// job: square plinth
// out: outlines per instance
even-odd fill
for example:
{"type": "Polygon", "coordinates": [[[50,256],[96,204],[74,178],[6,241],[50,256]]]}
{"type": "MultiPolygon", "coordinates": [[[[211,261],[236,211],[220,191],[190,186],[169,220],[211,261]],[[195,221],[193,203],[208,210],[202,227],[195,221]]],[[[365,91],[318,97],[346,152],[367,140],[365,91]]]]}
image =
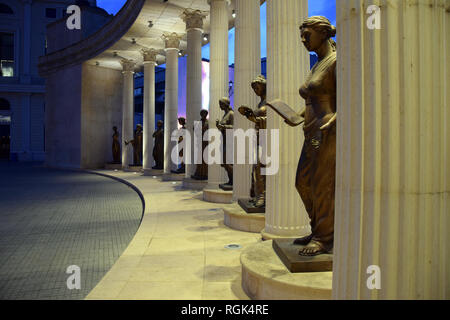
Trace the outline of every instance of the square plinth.
{"type": "Polygon", "coordinates": [[[251,204],[250,199],[238,199],[238,203],[245,212],[249,214],[264,214],[265,212],[265,207],[254,207],[252,203],[251,204]]]}
{"type": "Polygon", "coordinates": [[[332,270],[333,254],[323,254],[315,256],[302,256],[298,254],[299,250],[304,246],[293,244],[294,239],[275,239],[272,246],[274,250],[280,259],[284,264],[292,273],[309,272],[327,272],[332,270]]]}

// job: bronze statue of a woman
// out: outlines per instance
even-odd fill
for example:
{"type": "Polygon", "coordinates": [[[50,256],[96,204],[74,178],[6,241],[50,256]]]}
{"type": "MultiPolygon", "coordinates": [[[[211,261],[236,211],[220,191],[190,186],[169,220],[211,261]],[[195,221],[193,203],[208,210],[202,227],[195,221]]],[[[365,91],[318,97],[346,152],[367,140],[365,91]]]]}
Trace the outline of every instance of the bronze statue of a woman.
{"type": "MultiPolygon", "coordinates": [[[[266,90],[267,81],[263,75],[259,75],[251,83],[252,88],[257,96],[261,99],[256,109],[252,110],[245,106],[239,107],[239,112],[243,115],[250,121],[254,123],[257,136],[257,146],[260,146],[260,129],[267,129],[266,90]]],[[[265,208],[266,180],[266,176],[261,175],[261,169],[265,167],[261,162],[259,156],[257,158],[257,162],[254,166],[253,164],[251,194],[252,198],[251,203],[255,208],[265,208]]]]}
{"type": "Polygon", "coordinates": [[[306,82],[300,87],[300,94],[306,101],[306,108],[301,114],[297,114],[279,99],[267,104],[284,118],[289,125],[296,126],[302,123],[304,118],[304,131],[305,139],[296,174],[296,188],[301,197],[309,216],[312,234],[306,237],[298,239],[293,243],[304,246],[299,251],[300,255],[311,256],[332,252],[334,235],[335,174],[336,158],[336,44],[331,38],[336,35],[336,29],[327,18],[320,16],[314,16],[305,20],[300,28],[302,42],[308,51],[318,54],[318,61],[314,66],[308,76],[306,82]]]}
{"type": "Polygon", "coordinates": [[[122,163],[121,162],[121,150],[119,138],[119,134],[118,130],[116,126],[114,126],[113,129],[114,132],[112,137],[113,139],[112,145],[113,163],[118,164],[122,163]]]}
{"type": "MultiPolygon", "coordinates": [[[[229,182],[219,185],[220,188],[226,191],[230,191],[233,190],[233,164],[226,164],[226,151],[227,147],[226,132],[227,129],[233,129],[234,123],[234,112],[231,106],[231,102],[230,102],[229,98],[225,97],[219,100],[219,104],[220,108],[224,113],[222,120],[216,120],[216,127],[221,131],[222,135],[223,142],[222,146],[223,150],[222,154],[223,160],[223,164],[221,165],[227,173],[229,182]]],[[[232,142],[227,142],[232,144],[234,142],[230,141],[232,142]]]]}
{"type": "MultiPolygon", "coordinates": [[[[203,153],[205,149],[208,145],[208,141],[203,141],[203,138],[202,140],[202,163],[196,165],[196,169],[195,173],[191,176],[192,179],[197,180],[208,180],[208,166],[206,162],[204,160],[203,153]]],[[[200,122],[199,120],[199,125],[201,125],[202,134],[202,138],[208,130],[209,126],[207,118],[209,112],[206,110],[201,110],[200,114],[201,118],[200,122]]]]}

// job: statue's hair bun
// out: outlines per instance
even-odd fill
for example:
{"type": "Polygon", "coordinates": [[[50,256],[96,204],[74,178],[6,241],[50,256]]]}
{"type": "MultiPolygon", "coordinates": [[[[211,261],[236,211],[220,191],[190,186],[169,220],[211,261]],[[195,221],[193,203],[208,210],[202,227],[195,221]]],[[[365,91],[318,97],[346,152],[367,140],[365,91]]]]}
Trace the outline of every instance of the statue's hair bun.
{"type": "Polygon", "coordinates": [[[336,36],[336,27],[333,25],[331,25],[329,33],[330,37],[332,37],[336,36]]]}

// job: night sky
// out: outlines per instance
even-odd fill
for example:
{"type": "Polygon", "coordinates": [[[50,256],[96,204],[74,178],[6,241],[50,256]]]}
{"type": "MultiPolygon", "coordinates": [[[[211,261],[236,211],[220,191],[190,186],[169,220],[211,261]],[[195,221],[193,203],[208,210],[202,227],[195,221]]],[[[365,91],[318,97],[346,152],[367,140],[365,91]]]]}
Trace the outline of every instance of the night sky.
{"type": "MultiPolygon", "coordinates": [[[[318,15],[326,16],[336,26],[336,5],[335,1],[325,0],[309,0],[309,16],[318,15]]],[[[126,0],[97,0],[97,5],[103,8],[110,13],[116,14],[126,2],[126,0]]],[[[261,8],[261,56],[266,57],[266,20],[266,3],[261,8]]],[[[234,29],[231,29],[229,36],[230,41],[229,50],[229,63],[230,65],[234,63],[234,29]]],[[[209,59],[209,45],[203,46],[202,52],[203,58],[209,59]]]]}

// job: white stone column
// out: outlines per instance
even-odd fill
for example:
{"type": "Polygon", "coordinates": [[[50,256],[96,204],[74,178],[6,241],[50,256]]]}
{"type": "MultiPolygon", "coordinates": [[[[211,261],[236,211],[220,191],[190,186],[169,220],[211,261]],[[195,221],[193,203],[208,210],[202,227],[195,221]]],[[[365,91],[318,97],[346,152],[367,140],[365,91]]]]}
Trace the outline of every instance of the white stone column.
{"type": "Polygon", "coordinates": [[[178,129],[178,55],[181,36],[175,33],[165,34],[164,33],[163,38],[165,42],[166,62],[165,94],[165,105],[164,128],[164,174],[170,175],[172,170],[176,170],[176,164],[173,163],[171,157],[171,153],[177,142],[171,141],[171,136],[174,131],[178,129]]]}
{"type": "MultiPolygon", "coordinates": [[[[242,129],[245,131],[256,126],[237,111],[240,106],[244,105],[254,109],[258,104],[260,100],[254,92],[251,86],[252,80],[261,73],[261,53],[260,22],[260,0],[235,0],[235,7],[236,18],[235,23],[235,59],[234,82],[235,106],[234,129],[242,129]]],[[[245,164],[235,164],[233,168],[233,177],[234,182],[233,191],[233,199],[246,198],[250,197],[252,165],[250,163],[248,148],[248,143],[246,143],[245,164]]],[[[238,155],[235,147],[235,157],[238,155]]]]}
{"type": "Polygon", "coordinates": [[[155,71],[157,52],[155,49],[142,50],[144,65],[144,90],[143,113],[143,168],[144,172],[149,172],[152,168],[154,163],[153,154],[154,141],[153,136],[155,129],[155,71]]]}
{"type": "Polygon", "coordinates": [[[450,299],[450,168],[450,84],[449,80],[450,28],[449,2],[444,0],[385,1],[364,1],[364,7],[359,0],[341,1],[337,9],[337,59],[338,111],[335,226],[333,274],[333,299],[450,299]],[[368,29],[367,24],[367,5],[381,5],[381,29],[368,29]],[[378,265],[381,289],[369,290],[367,268],[378,265]]]}
{"type": "MultiPolygon", "coordinates": [[[[308,16],[308,0],[267,0],[267,47],[268,51],[267,64],[267,102],[276,99],[281,99],[298,112],[305,107],[305,103],[299,94],[299,88],[304,82],[309,70],[309,54],[301,42],[299,27],[302,21],[308,16]]],[[[279,151],[279,174],[267,176],[266,205],[266,223],[263,238],[267,239],[279,237],[298,237],[310,233],[309,220],[303,204],[295,186],[296,171],[304,139],[303,131],[301,126],[293,128],[285,124],[282,118],[275,114],[272,109],[268,108],[268,115],[267,126],[268,130],[279,129],[279,145],[272,146],[272,153],[279,151]]]]}
{"type": "MultiPolygon", "coordinates": [[[[186,102],[186,127],[190,134],[192,140],[191,145],[191,150],[184,151],[186,159],[190,159],[190,164],[186,162],[186,178],[190,178],[192,174],[194,174],[196,167],[194,163],[194,130],[193,132],[194,121],[198,121],[200,118],[200,112],[202,108],[202,56],[201,51],[202,47],[203,21],[207,15],[199,10],[185,10],[182,17],[186,24],[187,36],[187,61],[186,102]]],[[[202,150],[201,143],[199,150],[202,150]]]]}
{"type": "Polygon", "coordinates": [[[122,115],[123,113],[122,122],[122,168],[124,169],[128,168],[132,161],[133,150],[131,145],[126,146],[125,141],[133,140],[134,126],[134,74],[135,62],[130,60],[124,59],[121,62],[123,69],[123,92],[122,115]]]}
{"type": "MultiPolygon", "coordinates": [[[[216,128],[216,119],[222,119],[223,113],[219,107],[219,100],[223,97],[228,97],[229,66],[228,65],[228,0],[207,0],[211,7],[210,14],[210,96],[209,119],[209,128],[216,128]]],[[[208,165],[208,182],[207,189],[218,189],[219,185],[227,181],[225,170],[218,164],[208,165]]]]}

